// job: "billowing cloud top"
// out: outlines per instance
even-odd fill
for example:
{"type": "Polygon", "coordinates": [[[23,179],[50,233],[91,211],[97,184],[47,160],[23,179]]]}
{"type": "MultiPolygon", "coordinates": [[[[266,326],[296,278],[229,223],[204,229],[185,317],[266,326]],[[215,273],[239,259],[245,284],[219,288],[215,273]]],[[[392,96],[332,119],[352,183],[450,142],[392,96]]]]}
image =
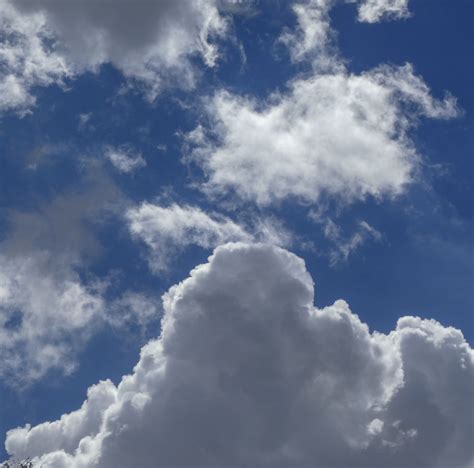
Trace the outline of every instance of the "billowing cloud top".
{"type": "Polygon", "coordinates": [[[35,456],[34,461],[48,468],[72,467],[247,466],[393,466],[468,467],[472,461],[473,416],[468,409],[473,398],[474,354],[458,330],[414,317],[403,317],[390,335],[371,333],[343,300],[323,309],[314,308],[313,282],[301,259],[282,249],[266,245],[238,243],[218,247],[207,264],[195,268],[187,280],[171,288],[165,296],[161,337],[146,344],[132,375],[124,377],[117,387],[107,380],[89,388],[88,398],[79,410],[62,416],[60,420],[9,431],[5,447],[13,456],[35,456]]]}

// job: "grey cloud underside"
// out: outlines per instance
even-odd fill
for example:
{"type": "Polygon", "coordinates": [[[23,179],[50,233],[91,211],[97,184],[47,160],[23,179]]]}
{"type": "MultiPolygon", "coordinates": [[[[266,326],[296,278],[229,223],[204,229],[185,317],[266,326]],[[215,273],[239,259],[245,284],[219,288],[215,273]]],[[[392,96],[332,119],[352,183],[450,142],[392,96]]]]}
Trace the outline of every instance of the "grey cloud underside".
{"type": "Polygon", "coordinates": [[[8,434],[6,445],[8,452],[17,457],[31,455],[46,468],[58,467],[257,466],[385,466],[468,467],[473,459],[472,436],[473,352],[458,330],[444,327],[437,322],[410,317],[401,318],[395,331],[388,335],[371,333],[343,300],[321,310],[313,306],[313,283],[302,260],[285,250],[261,244],[227,244],[216,249],[208,264],[197,267],[185,281],[171,288],[165,296],[161,336],[145,345],[134,371],[116,387],[109,381],[90,388],[88,398],[80,409],[54,422],[12,430],[8,434]]]}
{"type": "Polygon", "coordinates": [[[35,86],[62,85],[67,80],[87,71],[95,72],[105,63],[113,64],[128,79],[138,84],[149,99],[153,100],[163,88],[171,85],[189,89],[195,84],[199,71],[191,62],[191,57],[200,57],[205,66],[213,67],[218,59],[218,51],[212,39],[225,36],[227,28],[226,20],[218,13],[217,2],[199,0],[178,2],[170,0],[152,1],[85,1],[61,2],[46,0],[33,1],[27,0],[0,0],[0,25],[4,34],[0,39],[0,111],[11,110],[26,112],[34,105],[35,99],[30,90],[35,86]]]}

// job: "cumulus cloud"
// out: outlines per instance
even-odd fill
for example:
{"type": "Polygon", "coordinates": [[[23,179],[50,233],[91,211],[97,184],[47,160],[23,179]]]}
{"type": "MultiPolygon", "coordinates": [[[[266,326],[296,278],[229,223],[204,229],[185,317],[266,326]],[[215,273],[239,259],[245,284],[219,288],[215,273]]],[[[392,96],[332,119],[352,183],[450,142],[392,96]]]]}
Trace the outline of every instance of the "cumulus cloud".
{"type": "MultiPolygon", "coordinates": [[[[312,68],[312,74],[292,81],[285,92],[275,93],[264,101],[221,90],[215,93],[206,107],[205,122],[188,135],[187,144],[191,145],[190,159],[201,165],[207,181],[201,187],[211,197],[233,194],[238,198],[265,206],[291,198],[306,203],[316,203],[329,196],[341,203],[350,203],[372,197],[377,199],[399,196],[416,177],[420,159],[409,133],[422,117],[438,119],[455,117],[458,112],[454,98],[448,94],[441,100],[434,98],[422,78],[416,75],[410,63],[400,67],[383,65],[360,74],[350,74],[338,50],[329,15],[337,0],[309,0],[292,5],[296,18],[296,28],[284,30],[277,41],[286,45],[292,61],[309,64],[312,68]]],[[[386,0],[374,1],[356,1],[360,20],[373,22],[407,15],[406,2],[386,0]]]]}
{"type": "Polygon", "coordinates": [[[134,238],[145,243],[149,249],[149,264],[151,269],[157,273],[167,268],[172,257],[184,250],[189,246],[194,245],[207,249],[211,249],[222,243],[233,241],[249,241],[257,239],[280,245],[289,243],[291,236],[279,223],[271,219],[260,218],[255,222],[252,230],[237,223],[228,217],[217,213],[207,213],[195,206],[173,204],[166,206],[144,202],[139,206],[131,209],[126,213],[130,232],[134,238]]]}
{"type": "Polygon", "coordinates": [[[105,153],[106,158],[110,161],[113,166],[120,172],[127,173],[131,173],[137,170],[146,166],[146,162],[142,155],[131,148],[127,146],[116,147],[107,147],[105,153]]]}
{"type": "Polygon", "coordinates": [[[283,249],[261,244],[230,244],[217,248],[207,264],[195,268],[187,279],[165,293],[161,336],[146,345],[132,374],[123,378],[117,388],[108,380],[90,388],[86,402],[79,410],[63,415],[59,421],[9,430],[5,448],[14,457],[33,456],[36,462],[49,468],[140,466],[310,466],[394,466],[467,467],[472,460],[473,417],[469,410],[473,392],[474,353],[458,330],[414,317],[403,317],[390,335],[371,333],[343,300],[321,310],[314,306],[314,284],[301,259],[283,249]]]}
{"type": "Polygon", "coordinates": [[[378,198],[398,196],[414,179],[419,159],[408,132],[421,116],[432,118],[451,118],[457,113],[455,100],[449,95],[442,101],[433,98],[423,80],[415,74],[411,65],[400,67],[382,66],[359,75],[342,72],[319,74],[292,82],[287,93],[273,95],[269,101],[264,103],[224,91],[218,91],[206,108],[212,123],[207,128],[201,127],[187,137],[194,147],[190,157],[203,167],[207,180],[202,189],[209,195],[216,196],[230,192],[245,200],[264,206],[290,198],[305,202],[316,202],[326,195],[346,203],[362,200],[369,196],[378,198]]]}
{"type": "Polygon", "coordinates": [[[2,35],[0,42],[0,91],[0,110],[25,110],[35,102],[30,90],[34,86],[46,86],[54,83],[61,84],[65,79],[87,71],[96,71],[105,63],[111,63],[129,79],[140,84],[150,99],[154,99],[164,86],[179,83],[180,87],[189,88],[195,84],[197,74],[196,67],[192,65],[192,57],[200,57],[206,66],[213,67],[218,59],[218,51],[214,39],[224,37],[228,24],[218,10],[216,1],[201,1],[183,2],[167,1],[151,2],[146,0],[109,2],[96,1],[60,3],[54,0],[43,0],[32,2],[28,0],[0,0],[0,12],[2,35]]]}

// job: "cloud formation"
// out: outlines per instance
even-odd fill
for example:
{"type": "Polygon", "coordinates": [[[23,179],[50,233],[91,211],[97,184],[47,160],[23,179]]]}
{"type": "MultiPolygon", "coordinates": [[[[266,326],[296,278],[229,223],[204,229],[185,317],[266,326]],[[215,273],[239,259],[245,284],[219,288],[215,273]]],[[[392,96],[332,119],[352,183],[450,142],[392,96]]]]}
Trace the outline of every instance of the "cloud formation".
{"type": "Polygon", "coordinates": [[[77,368],[77,356],[91,337],[106,326],[123,329],[132,325],[144,330],[152,322],[157,321],[161,308],[156,298],[142,293],[127,291],[112,299],[106,296],[108,281],[95,279],[85,282],[72,264],[63,258],[55,258],[50,252],[32,251],[25,255],[8,256],[0,253],[0,353],[2,357],[0,364],[0,376],[5,384],[15,387],[28,385],[42,378],[52,370],[68,375],[77,368]]]}
{"type": "Polygon", "coordinates": [[[408,18],[410,14],[408,7],[408,0],[361,0],[358,9],[358,20],[362,22],[373,23],[385,20],[394,20],[408,18]]]}
{"type": "Polygon", "coordinates": [[[421,116],[429,118],[451,118],[457,113],[455,100],[448,95],[442,102],[432,97],[427,86],[409,64],[402,67],[382,66],[359,75],[342,72],[316,75],[293,81],[286,93],[274,95],[265,103],[219,90],[206,108],[211,123],[208,128],[199,127],[188,139],[194,146],[191,157],[201,165],[208,179],[202,188],[208,195],[217,197],[230,192],[239,198],[265,206],[290,198],[305,202],[316,202],[326,195],[345,203],[363,200],[369,196],[377,198],[398,196],[414,178],[419,159],[408,132],[421,116]]]}
{"type": "Polygon", "coordinates": [[[322,216],[314,210],[310,210],[308,217],[313,221],[321,226],[325,238],[332,243],[333,247],[328,250],[329,264],[334,266],[341,262],[345,262],[361,247],[370,240],[378,242],[382,240],[382,234],[376,229],[364,220],[358,222],[354,231],[350,236],[344,235],[341,226],[337,225],[332,219],[326,216],[322,216]]]}
{"type": "MultiPolygon", "coordinates": [[[[112,64],[131,82],[140,86],[150,100],[154,100],[164,87],[177,85],[188,90],[194,86],[199,75],[198,69],[192,62],[196,56],[208,67],[215,66],[219,57],[218,41],[230,35],[227,14],[246,7],[215,0],[180,2],[168,0],[152,2],[145,0],[108,2],[96,1],[60,3],[54,0],[0,0],[0,25],[3,34],[0,40],[0,112],[12,110],[26,114],[35,103],[35,98],[31,91],[34,86],[64,85],[70,79],[87,71],[97,72],[103,64],[112,64]]],[[[289,47],[292,61],[301,61],[311,55],[320,68],[327,68],[339,63],[333,54],[337,50],[331,46],[333,33],[330,26],[329,13],[335,2],[331,0],[312,0],[296,3],[293,7],[299,26],[297,31],[286,30],[279,39],[289,47]]],[[[397,19],[409,16],[407,0],[359,0],[358,5],[358,20],[371,23],[386,19],[397,19]]]]}
{"type": "Polygon", "coordinates": [[[336,34],[331,26],[330,11],[338,3],[352,3],[356,4],[359,22],[375,23],[386,20],[404,19],[410,16],[408,8],[408,0],[307,0],[294,2],[292,8],[297,20],[295,30],[286,28],[277,40],[288,47],[291,60],[297,62],[309,61],[314,69],[320,71],[334,71],[338,69],[343,70],[344,60],[340,56],[336,44],[336,34]]]}
{"type": "Polygon", "coordinates": [[[0,0],[0,15],[3,34],[0,40],[0,92],[0,110],[27,110],[34,102],[31,87],[62,83],[66,79],[87,71],[96,72],[103,64],[110,63],[123,73],[125,77],[140,85],[152,101],[163,87],[173,84],[186,88],[194,87],[198,70],[192,64],[193,57],[200,57],[206,66],[213,67],[218,59],[218,51],[214,39],[221,38],[226,34],[227,23],[218,10],[216,1],[197,1],[187,2],[138,0],[133,2],[121,0],[115,2],[103,1],[71,2],[63,3],[52,0],[41,0],[33,2],[29,0],[0,0]]]}
{"type": "Polygon", "coordinates": [[[473,352],[458,330],[414,317],[402,317],[391,334],[371,333],[343,300],[323,309],[314,308],[314,286],[302,260],[287,251],[266,245],[227,244],[216,249],[209,262],[194,269],[188,279],[170,289],[165,296],[161,336],[144,347],[134,373],[123,378],[117,387],[107,380],[89,388],[88,398],[79,410],[62,416],[60,420],[11,430],[7,435],[6,448],[15,457],[33,456],[35,461],[49,468],[140,466],[309,466],[393,466],[468,467],[472,461],[473,418],[470,412],[473,391],[474,363],[473,352]]]}
{"type": "Polygon", "coordinates": [[[135,151],[130,147],[126,146],[114,147],[108,146],[105,151],[105,156],[118,171],[124,173],[131,173],[137,170],[146,166],[146,161],[141,154],[135,151]]]}
{"type": "Polygon", "coordinates": [[[7,0],[0,0],[0,28],[2,32],[0,39],[0,112],[14,110],[24,114],[35,103],[35,99],[29,90],[34,86],[48,86],[52,84],[63,85],[64,80],[72,76],[72,70],[63,56],[56,52],[52,34],[47,26],[45,18],[41,15],[35,15],[27,16],[19,15],[7,0]]]}
{"type": "Polygon", "coordinates": [[[92,335],[106,326],[123,327],[132,324],[144,328],[151,320],[155,320],[160,308],[156,299],[138,291],[132,292],[126,290],[114,295],[107,294],[112,281],[107,276],[99,278],[86,271],[87,267],[99,254],[103,248],[96,238],[90,224],[111,215],[123,201],[119,190],[97,169],[92,181],[81,180],[88,188],[84,191],[62,194],[29,212],[11,211],[9,218],[9,228],[0,245],[0,353],[2,357],[0,365],[0,376],[6,384],[13,386],[23,386],[43,378],[50,370],[69,375],[77,366],[77,356],[92,335]]]}
{"type": "Polygon", "coordinates": [[[104,305],[102,297],[93,287],[82,284],[78,274],[65,265],[61,266],[44,253],[37,253],[36,255],[13,257],[0,256],[0,352],[2,356],[0,367],[0,375],[11,384],[17,382],[25,384],[43,377],[48,370],[55,369],[69,374],[75,367],[75,355],[78,348],[90,335],[94,327],[102,316],[104,305]]]}
{"type": "Polygon", "coordinates": [[[330,21],[329,12],[334,4],[334,0],[312,0],[305,2],[299,2],[294,4],[292,8],[297,20],[297,27],[293,30],[286,28],[277,40],[287,46],[292,62],[299,62],[311,59],[314,69],[323,70],[328,70],[335,69],[341,65],[338,55],[337,49],[334,45],[334,32],[331,27],[330,21]]]}
{"type": "Polygon", "coordinates": [[[173,204],[166,206],[144,202],[140,206],[130,209],[127,213],[127,217],[130,233],[136,239],[145,243],[149,250],[149,266],[155,272],[166,270],[173,256],[180,253],[188,247],[194,245],[207,249],[211,249],[223,243],[234,241],[247,241],[257,240],[269,242],[278,245],[286,245],[290,242],[291,236],[283,227],[271,219],[259,219],[251,229],[234,221],[228,217],[217,213],[207,213],[198,207],[193,206],[173,204]]]}

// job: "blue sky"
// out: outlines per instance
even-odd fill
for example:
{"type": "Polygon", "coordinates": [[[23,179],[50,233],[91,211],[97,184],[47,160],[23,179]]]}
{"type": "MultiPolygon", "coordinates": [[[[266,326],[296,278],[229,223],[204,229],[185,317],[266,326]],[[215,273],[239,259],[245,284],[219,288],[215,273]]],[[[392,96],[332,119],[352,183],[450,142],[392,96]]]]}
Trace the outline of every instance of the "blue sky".
{"type": "MultiPolygon", "coordinates": [[[[103,5],[95,10],[78,1],[72,16],[50,2],[1,2],[3,15],[0,81],[5,98],[0,101],[0,305],[2,331],[0,343],[5,365],[0,368],[0,432],[54,420],[81,407],[90,386],[109,378],[116,386],[139,360],[140,347],[160,336],[161,318],[178,312],[163,307],[160,297],[172,286],[187,278],[194,267],[207,262],[214,248],[229,241],[260,242],[289,250],[302,259],[315,283],[315,306],[322,309],[343,298],[369,330],[389,334],[403,315],[438,321],[441,335],[450,327],[460,330],[467,341],[457,347],[471,353],[474,267],[472,191],[473,105],[473,3],[467,0],[356,1],[312,2],[287,2],[206,2],[197,14],[189,1],[176,6],[139,7],[128,31],[103,5]],[[26,40],[11,39],[14,30],[21,37],[42,41],[43,55],[26,40]],[[84,42],[102,30],[104,39],[96,48],[84,42]],[[147,19],[140,33],[134,25],[142,7],[147,19]],[[207,34],[197,41],[193,28],[199,28],[207,34]],[[75,28],[85,28],[84,39],[74,34],[75,28]],[[356,116],[340,123],[351,111],[356,116]]],[[[21,431],[0,457],[31,455],[54,466],[82,466],[79,457],[51,462],[54,450],[45,442],[30,445],[21,431]]],[[[438,434],[432,439],[447,447],[436,459],[437,466],[467,466],[472,457],[463,438],[445,440],[438,434]]],[[[421,467],[435,462],[420,449],[400,447],[406,466],[418,457],[421,467]]],[[[106,466],[110,450],[101,449],[98,466],[106,466]]],[[[325,453],[320,459],[335,467],[342,462],[325,453]]],[[[468,440],[472,424],[458,422],[468,440]]],[[[384,456],[381,448],[374,448],[370,461],[384,456]]],[[[229,449],[222,460],[238,460],[229,449]]],[[[302,460],[311,455],[300,446],[302,460]]]]}

